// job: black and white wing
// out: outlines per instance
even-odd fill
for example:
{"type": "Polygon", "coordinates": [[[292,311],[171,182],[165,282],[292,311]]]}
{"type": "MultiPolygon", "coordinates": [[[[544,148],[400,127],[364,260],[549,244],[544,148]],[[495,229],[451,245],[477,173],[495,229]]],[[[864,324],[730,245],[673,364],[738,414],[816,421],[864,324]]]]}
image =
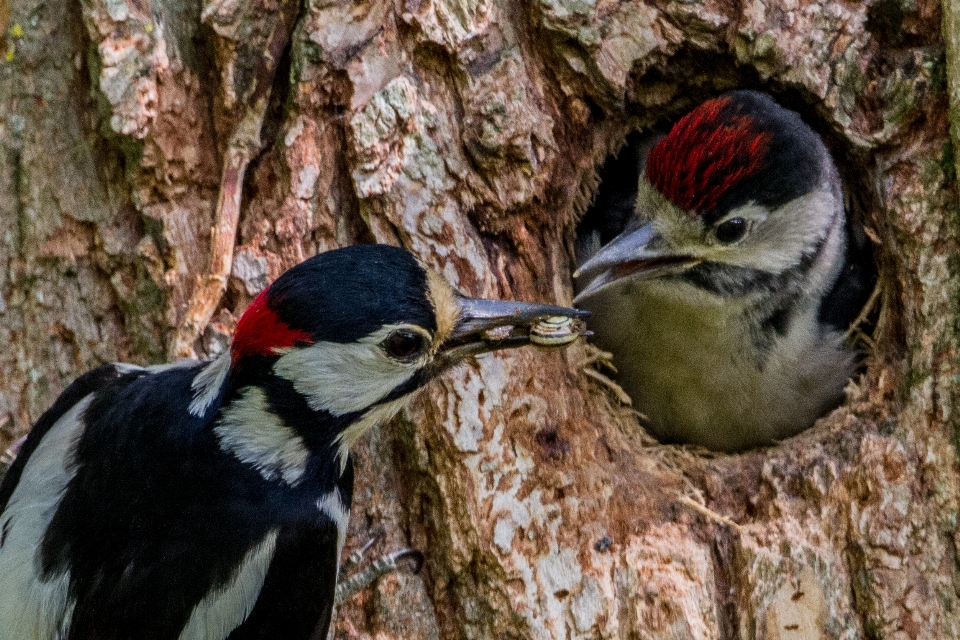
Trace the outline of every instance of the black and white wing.
{"type": "Polygon", "coordinates": [[[68,613],[68,583],[62,579],[45,580],[37,557],[44,535],[71,478],[73,447],[85,430],[84,412],[100,389],[112,384],[123,384],[125,379],[133,379],[141,369],[113,364],[97,368],[76,379],[38,420],[0,485],[0,574],[3,584],[0,594],[0,624],[4,637],[30,639],[55,638],[62,634],[62,627],[68,613]]]}

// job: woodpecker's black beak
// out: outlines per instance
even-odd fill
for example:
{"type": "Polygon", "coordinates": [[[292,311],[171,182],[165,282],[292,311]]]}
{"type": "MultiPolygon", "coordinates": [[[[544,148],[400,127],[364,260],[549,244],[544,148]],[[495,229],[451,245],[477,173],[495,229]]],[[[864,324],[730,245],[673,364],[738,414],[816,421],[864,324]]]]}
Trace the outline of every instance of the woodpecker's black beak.
{"type": "Polygon", "coordinates": [[[586,285],[574,299],[574,303],[578,303],[618,282],[628,278],[641,277],[648,278],[661,276],[666,273],[683,271],[702,261],[698,258],[672,253],[661,236],[655,231],[652,224],[648,223],[636,229],[626,231],[618,236],[583,264],[574,274],[574,278],[589,278],[586,285]]]}
{"type": "Polygon", "coordinates": [[[550,348],[566,346],[582,336],[588,335],[583,319],[591,314],[585,311],[558,306],[521,302],[471,298],[459,296],[457,300],[459,315],[453,330],[440,348],[433,365],[441,369],[448,367],[465,358],[491,351],[528,345],[550,348]]]}

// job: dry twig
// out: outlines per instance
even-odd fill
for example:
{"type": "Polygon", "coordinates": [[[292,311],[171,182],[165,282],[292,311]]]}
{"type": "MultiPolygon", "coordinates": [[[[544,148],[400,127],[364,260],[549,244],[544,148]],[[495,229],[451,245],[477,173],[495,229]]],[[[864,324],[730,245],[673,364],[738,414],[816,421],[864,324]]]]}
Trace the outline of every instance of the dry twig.
{"type": "Polygon", "coordinates": [[[710,509],[704,505],[694,500],[690,497],[682,494],[678,494],[677,499],[680,503],[685,505],[693,509],[699,513],[714,521],[734,529],[739,533],[742,532],[742,528],[739,524],[728,518],[710,509]]]}
{"type": "Polygon", "coordinates": [[[211,232],[210,260],[207,274],[197,277],[187,310],[179,324],[169,350],[171,359],[196,357],[193,345],[207,325],[220,303],[231,272],[245,174],[250,162],[261,148],[260,134],[278,64],[289,41],[296,12],[297,3],[286,3],[286,8],[272,31],[258,67],[252,92],[245,102],[248,106],[232,134],[225,156],[214,222],[211,232]]]}

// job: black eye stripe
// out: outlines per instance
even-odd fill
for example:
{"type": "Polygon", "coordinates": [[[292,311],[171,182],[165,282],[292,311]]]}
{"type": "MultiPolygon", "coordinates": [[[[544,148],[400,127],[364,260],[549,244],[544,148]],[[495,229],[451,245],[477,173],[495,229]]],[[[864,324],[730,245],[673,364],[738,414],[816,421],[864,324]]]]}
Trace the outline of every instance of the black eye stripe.
{"type": "Polygon", "coordinates": [[[400,360],[408,361],[419,357],[425,348],[427,343],[426,337],[415,331],[407,329],[400,329],[391,333],[380,345],[390,357],[400,360]]]}

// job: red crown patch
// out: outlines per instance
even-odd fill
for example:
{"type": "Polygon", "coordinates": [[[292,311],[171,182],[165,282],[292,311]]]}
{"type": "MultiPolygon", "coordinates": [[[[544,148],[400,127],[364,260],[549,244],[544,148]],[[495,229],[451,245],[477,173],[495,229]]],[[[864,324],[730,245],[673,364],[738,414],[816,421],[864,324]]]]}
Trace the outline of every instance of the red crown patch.
{"type": "Polygon", "coordinates": [[[268,306],[268,288],[260,293],[243,314],[237,325],[231,348],[231,360],[234,364],[243,357],[249,355],[274,355],[276,349],[286,348],[311,341],[311,335],[305,331],[294,329],[282,321],[275,311],[268,306]]]}
{"type": "Polygon", "coordinates": [[[752,116],[741,113],[731,98],[727,96],[707,101],[678,121],[667,136],[659,141],[649,153],[646,169],[647,180],[665,197],[677,206],[687,211],[702,212],[712,210],[728,190],[761,170],[773,137],[771,133],[761,130],[752,116]]]}

